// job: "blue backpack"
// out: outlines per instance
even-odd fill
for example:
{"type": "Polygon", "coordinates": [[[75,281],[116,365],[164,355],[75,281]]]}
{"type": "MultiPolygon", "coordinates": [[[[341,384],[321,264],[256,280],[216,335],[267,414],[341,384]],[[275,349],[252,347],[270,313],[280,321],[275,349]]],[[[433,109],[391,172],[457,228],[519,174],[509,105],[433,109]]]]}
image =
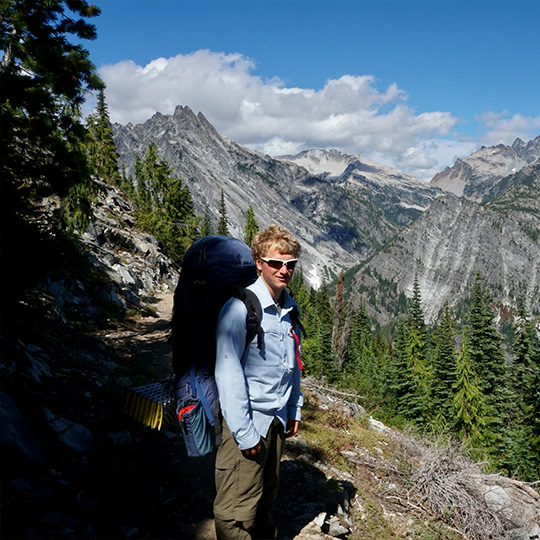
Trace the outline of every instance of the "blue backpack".
{"type": "Polygon", "coordinates": [[[216,350],[215,335],[218,316],[223,305],[232,297],[240,298],[247,307],[246,329],[246,346],[258,335],[258,347],[262,345],[261,312],[260,303],[253,292],[245,289],[257,279],[257,272],[250,248],[243,242],[234,238],[214,235],[204,237],[194,242],[185,254],[178,284],[174,294],[171,341],[175,384],[176,412],[188,455],[194,457],[208,455],[221,440],[221,420],[218,393],[214,375],[216,350]]]}

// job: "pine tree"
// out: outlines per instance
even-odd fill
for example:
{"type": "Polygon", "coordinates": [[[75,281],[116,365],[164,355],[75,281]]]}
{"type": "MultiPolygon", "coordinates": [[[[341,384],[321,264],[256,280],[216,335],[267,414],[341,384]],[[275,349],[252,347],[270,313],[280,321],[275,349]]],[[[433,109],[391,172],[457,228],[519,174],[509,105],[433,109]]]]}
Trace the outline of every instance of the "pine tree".
{"type": "Polygon", "coordinates": [[[513,395],[517,397],[513,408],[516,412],[516,418],[514,419],[510,436],[512,448],[511,454],[513,458],[510,468],[514,471],[518,471],[523,479],[532,480],[537,477],[540,470],[540,452],[534,449],[540,448],[540,363],[537,364],[538,350],[538,340],[534,323],[527,309],[524,299],[520,297],[518,304],[513,344],[514,360],[511,380],[513,395]]]}
{"type": "Polygon", "coordinates": [[[409,317],[416,331],[425,344],[427,334],[423,309],[422,304],[420,289],[417,276],[415,276],[413,283],[413,295],[408,304],[407,311],[409,317]]]}
{"type": "Polygon", "coordinates": [[[371,331],[364,303],[360,303],[353,316],[350,329],[346,358],[344,366],[346,371],[360,375],[371,354],[371,331]]]}
{"type": "Polygon", "coordinates": [[[382,388],[387,386],[387,362],[388,351],[386,346],[379,346],[385,341],[379,336],[375,337],[372,332],[370,322],[364,304],[361,303],[351,318],[350,329],[348,335],[347,346],[343,368],[343,380],[346,386],[353,388],[372,403],[379,403],[382,397],[382,388]]]}
{"type": "Polygon", "coordinates": [[[323,283],[318,290],[312,289],[310,293],[310,308],[308,313],[309,321],[309,337],[303,343],[303,349],[304,363],[306,374],[320,377],[324,377],[330,382],[335,382],[337,374],[332,346],[332,308],[331,308],[326,284],[323,283]]]}
{"type": "Polygon", "coordinates": [[[297,266],[289,283],[288,289],[299,307],[302,323],[308,335],[310,334],[309,328],[310,312],[311,308],[310,303],[310,296],[304,279],[302,267],[298,265],[297,266]]]}
{"type": "Polygon", "coordinates": [[[170,178],[164,196],[161,225],[158,230],[159,237],[165,245],[171,258],[176,261],[179,262],[193,241],[199,236],[198,227],[199,220],[195,217],[193,201],[188,186],[184,184],[180,178],[170,178]]]}
{"type": "Polygon", "coordinates": [[[88,219],[91,206],[80,196],[85,189],[91,195],[93,188],[84,143],[86,132],[81,120],[80,108],[88,91],[102,88],[103,84],[90,61],[88,52],[80,45],[73,45],[67,38],[72,34],[77,40],[96,38],[95,27],[83,19],[99,15],[100,9],[82,0],[66,2],[60,0],[26,0],[22,2],[3,2],[0,9],[0,49],[3,53],[0,69],[0,104],[0,146],[2,158],[0,162],[0,176],[2,180],[2,214],[20,211],[28,212],[27,201],[33,198],[56,195],[63,199],[82,222],[88,219]]]}
{"type": "Polygon", "coordinates": [[[149,145],[143,160],[137,157],[135,168],[135,177],[137,186],[136,201],[138,208],[136,215],[137,225],[158,238],[166,246],[169,256],[179,263],[183,255],[193,240],[199,236],[198,227],[198,219],[194,214],[194,205],[189,189],[182,180],[171,175],[172,171],[167,162],[159,156],[156,144],[152,142],[149,145]]]}
{"type": "Polygon", "coordinates": [[[454,388],[454,429],[461,438],[469,443],[474,448],[481,449],[488,446],[486,431],[488,423],[488,407],[478,379],[473,368],[467,335],[465,335],[460,353],[457,359],[457,376],[454,388]]]}
{"type": "Polygon", "coordinates": [[[523,388],[523,381],[525,373],[532,365],[534,350],[537,345],[536,329],[528,311],[523,298],[518,299],[517,313],[513,343],[514,361],[516,366],[514,380],[518,387],[523,388]]]}
{"type": "Polygon", "coordinates": [[[91,203],[97,192],[84,145],[86,134],[80,111],[86,93],[104,87],[84,47],[71,42],[96,38],[95,27],[84,20],[99,15],[100,9],[82,0],[62,1],[62,0],[3,1],[0,6],[0,50],[2,54],[0,69],[0,175],[1,180],[0,213],[1,252],[3,261],[18,261],[2,265],[2,301],[10,302],[40,278],[45,270],[58,264],[60,259],[55,252],[58,242],[67,236],[65,230],[84,230],[91,216],[91,203]],[[60,203],[46,229],[38,229],[35,218],[39,203],[46,197],[57,197],[60,203]]]}
{"type": "Polygon", "coordinates": [[[226,210],[224,193],[222,189],[221,193],[219,213],[219,218],[217,230],[217,234],[224,236],[229,236],[228,224],[228,220],[226,210]]]}
{"type": "Polygon", "coordinates": [[[430,398],[431,416],[437,424],[443,424],[448,425],[452,420],[454,410],[453,393],[457,378],[456,329],[456,325],[449,308],[448,301],[444,307],[442,318],[433,337],[434,347],[431,356],[432,372],[430,382],[430,398]]]}
{"type": "Polygon", "coordinates": [[[485,286],[479,273],[477,272],[473,288],[472,301],[470,310],[468,327],[469,347],[472,367],[477,375],[483,392],[495,406],[499,391],[505,386],[507,370],[502,347],[502,337],[494,325],[494,313],[491,306],[491,297],[485,286]]]}
{"type": "Polygon", "coordinates": [[[482,392],[490,409],[489,414],[491,419],[490,430],[499,435],[499,441],[501,440],[509,414],[509,409],[515,404],[508,392],[508,386],[507,367],[502,347],[502,337],[494,323],[494,313],[491,306],[491,296],[485,287],[481,275],[476,273],[468,324],[467,328],[468,346],[472,369],[476,376],[482,392]]]}
{"type": "Polygon", "coordinates": [[[487,408],[486,423],[482,436],[485,449],[495,466],[509,470],[513,468],[516,462],[515,445],[515,438],[519,431],[519,421],[518,398],[512,391],[508,376],[508,368],[502,347],[502,337],[495,325],[491,296],[477,271],[473,288],[472,300],[467,327],[468,346],[472,370],[477,380],[487,408]]]}
{"type": "Polygon", "coordinates": [[[246,220],[244,231],[244,240],[247,245],[251,246],[252,241],[255,236],[259,231],[259,226],[256,220],[254,210],[250,204],[249,207],[245,214],[246,220]]]}
{"type": "Polygon", "coordinates": [[[396,414],[407,420],[418,422],[423,421],[423,406],[422,397],[420,391],[420,386],[411,354],[411,338],[410,334],[411,326],[409,319],[402,319],[399,323],[394,338],[394,343],[392,349],[392,357],[390,370],[390,390],[394,401],[392,407],[396,414]]]}
{"type": "Polygon", "coordinates": [[[118,155],[113,137],[107,106],[105,100],[104,89],[99,89],[96,112],[88,117],[87,121],[88,129],[88,142],[87,146],[95,174],[113,184],[121,185],[121,178],[118,165],[118,155]]]}
{"type": "Polygon", "coordinates": [[[336,289],[336,295],[334,300],[333,313],[332,338],[332,346],[335,352],[338,372],[342,370],[345,359],[347,340],[350,328],[350,321],[347,315],[347,305],[344,296],[344,270],[339,273],[336,289]]]}
{"type": "Polygon", "coordinates": [[[529,480],[540,478],[540,444],[540,350],[537,359],[527,376],[526,383],[529,389],[525,397],[525,403],[526,407],[525,412],[524,421],[527,431],[527,436],[530,446],[533,451],[531,457],[531,466],[534,467],[534,478],[525,478],[529,480]]]}
{"type": "Polygon", "coordinates": [[[120,175],[118,165],[118,155],[112,134],[112,132],[108,110],[105,100],[104,90],[100,89],[97,96],[97,102],[95,111],[87,117],[88,138],[87,147],[95,174],[109,182],[118,184],[120,180],[120,175]]]}
{"type": "Polygon", "coordinates": [[[201,236],[213,235],[214,233],[214,227],[213,227],[211,218],[210,213],[208,208],[206,208],[202,220],[200,231],[201,236]]]}
{"type": "Polygon", "coordinates": [[[427,334],[423,310],[421,304],[421,299],[420,290],[417,277],[415,277],[413,285],[413,295],[409,303],[407,311],[406,328],[406,354],[411,377],[415,386],[414,395],[414,413],[411,412],[407,418],[419,421],[424,419],[426,410],[429,410],[429,386],[430,370],[427,364],[427,334]],[[416,407],[416,397],[420,397],[422,413],[416,407]]]}

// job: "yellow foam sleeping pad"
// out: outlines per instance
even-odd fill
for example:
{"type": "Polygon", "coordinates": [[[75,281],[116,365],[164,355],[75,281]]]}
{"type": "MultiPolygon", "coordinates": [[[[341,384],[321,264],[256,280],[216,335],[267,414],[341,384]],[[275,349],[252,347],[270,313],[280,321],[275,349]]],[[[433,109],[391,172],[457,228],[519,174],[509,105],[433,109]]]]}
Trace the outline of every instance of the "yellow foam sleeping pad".
{"type": "Polygon", "coordinates": [[[170,421],[175,419],[175,411],[176,407],[174,391],[174,376],[167,379],[131,389],[126,398],[124,409],[126,413],[136,420],[151,428],[160,430],[162,426],[170,421]]]}

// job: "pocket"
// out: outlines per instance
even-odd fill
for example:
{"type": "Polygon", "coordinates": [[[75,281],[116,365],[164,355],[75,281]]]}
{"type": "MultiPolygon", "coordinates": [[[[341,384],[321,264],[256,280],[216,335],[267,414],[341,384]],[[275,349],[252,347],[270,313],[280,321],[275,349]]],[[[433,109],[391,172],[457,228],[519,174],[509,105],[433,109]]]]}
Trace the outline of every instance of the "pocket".
{"type": "Polygon", "coordinates": [[[274,367],[282,365],[286,336],[277,328],[268,330],[266,328],[264,331],[263,347],[259,350],[258,348],[255,353],[250,349],[249,362],[247,362],[247,366],[256,367],[255,371],[258,369],[263,369],[267,367],[274,367]]]}
{"type": "Polygon", "coordinates": [[[193,408],[186,407],[183,411],[180,421],[180,425],[183,437],[185,442],[188,455],[192,457],[203,456],[211,452],[214,445],[214,429],[209,423],[202,404],[199,400],[193,408]]]}

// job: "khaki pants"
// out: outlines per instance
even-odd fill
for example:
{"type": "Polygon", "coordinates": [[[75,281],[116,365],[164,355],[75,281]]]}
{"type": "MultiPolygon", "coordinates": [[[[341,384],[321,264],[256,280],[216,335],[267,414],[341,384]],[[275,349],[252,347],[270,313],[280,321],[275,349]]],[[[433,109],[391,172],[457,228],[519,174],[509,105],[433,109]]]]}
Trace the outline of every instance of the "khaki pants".
{"type": "Polygon", "coordinates": [[[225,421],[223,423],[223,439],[216,456],[216,487],[217,493],[214,505],[214,515],[218,540],[233,540],[270,539],[276,538],[277,530],[270,517],[270,510],[278,492],[279,484],[279,470],[285,437],[282,423],[276,418],[272,424],[266,437],[261,439],[262,447],[260,452],[252,458],[246,458],[239,449],[225,421]]]}

